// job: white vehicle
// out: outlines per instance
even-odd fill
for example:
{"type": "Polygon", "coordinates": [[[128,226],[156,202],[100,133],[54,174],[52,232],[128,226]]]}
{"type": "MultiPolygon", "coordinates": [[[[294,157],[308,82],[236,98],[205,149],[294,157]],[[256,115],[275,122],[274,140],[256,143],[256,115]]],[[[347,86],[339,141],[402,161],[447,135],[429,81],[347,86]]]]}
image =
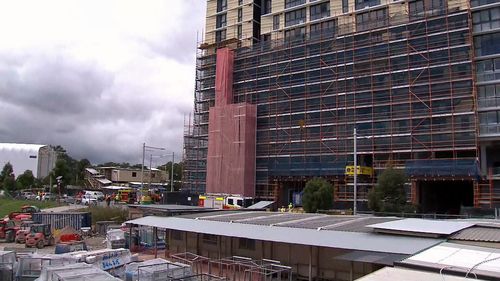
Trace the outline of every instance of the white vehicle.
{"type": "Polygon", "coordinates": [[[95,196],[90,194],[86,194],[82,197],[81,202],[82,204],[87,205],[97,205],[98,201],[98,198],[95,196]]]}
{"type": "Polygon", "coordinates": [[[85,191],[85,194],[83,195],[90,195],[96,198],[101,201],[105,199],[105,197],[103,193],[99,191],[85,191]]]}
{"type": "Polygon", "coordinates": [[[209,208],[220,209],[232,209],[245,208],[253,204],[253,197],[246,197],[238,195],[216,194],[207,194],[199,196],[198,206],[209,208]]]}
{"type": "Polygon", "coordinates": [[[34,193],[30,192],[22,192],[20,196],[22,196],[20,197],[26,200],[35,200],[37,196],[34,193]]]}

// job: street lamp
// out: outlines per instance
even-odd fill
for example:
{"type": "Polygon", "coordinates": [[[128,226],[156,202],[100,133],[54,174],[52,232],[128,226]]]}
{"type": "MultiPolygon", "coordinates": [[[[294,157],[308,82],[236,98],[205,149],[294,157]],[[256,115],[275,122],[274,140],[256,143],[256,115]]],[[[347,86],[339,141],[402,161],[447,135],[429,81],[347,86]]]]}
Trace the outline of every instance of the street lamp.
{"type": "Polygon", "coordinates": [[[59,196],[58,197],[59,199],[58,200],[60,204],[61,194],[61,185],[62,179],[63,177],[61,176],[60,176],[56,177],[56,178],[58,189],[59,196]]]}
{"type": "MultiPolygon", "coordinates": [[[[146,149],[151,150],[166,150],[166,149],[161,147],[157,147],[147,146],[146,143],[143,143],[142,156],[141,176],[141,190],[143,189],[144,185],[144,167],[145,155],[146,149]]],[[[151,178],[151,173],[150,176],[151,178]]]]}
{"type": "MultiPolygon", "coordinates": [[[[171,187],[170,190],[173,191],[174,191],[174,186],[173,188],[174,180],[174,168],[175,154],[176,153],[172,152],[172,162],[171,166],[170,183],[171,187]]],[[[166,154],[164,155],[159,155],[154,157],[163,157],[168,156],[171,154],[166,154]]],[[[165,163],[165,171],[167,174],[167,166],[165,163]]],[[[153,157],[151,154],[151,158],[153,157]]],[[[151,161],[149,162],[151,163],[151,161]]],[[[151,164],[150,165],[151,168],[151,164]]]]}

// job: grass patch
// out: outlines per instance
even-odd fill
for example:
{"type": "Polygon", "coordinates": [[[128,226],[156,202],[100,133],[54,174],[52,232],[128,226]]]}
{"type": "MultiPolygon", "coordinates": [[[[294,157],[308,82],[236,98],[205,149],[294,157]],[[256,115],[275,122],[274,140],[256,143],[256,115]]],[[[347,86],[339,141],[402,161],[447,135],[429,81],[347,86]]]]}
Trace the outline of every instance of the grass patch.
{"type": "Polygon", "coordinates": [[[88,212],[90,211],[92,216],[92,223],[94,224],[99,221],[114,221],[118,223],[122,223],[126,221],[128,216],[128,208],[114,207],[112,207],[92,206],[87,209],[84,210],[88,212]]]}
{"type": "Polygon", "coordinates": [[[48,201],[26,200],[21,200],[4,198],[0,198],[0,218],[2,218],[12,212],[17,212],[21,210],[21,207],[27,205],[40,207],[38,208],[42,209],[56,207],[63,205],[55,201],[48,201]]]}

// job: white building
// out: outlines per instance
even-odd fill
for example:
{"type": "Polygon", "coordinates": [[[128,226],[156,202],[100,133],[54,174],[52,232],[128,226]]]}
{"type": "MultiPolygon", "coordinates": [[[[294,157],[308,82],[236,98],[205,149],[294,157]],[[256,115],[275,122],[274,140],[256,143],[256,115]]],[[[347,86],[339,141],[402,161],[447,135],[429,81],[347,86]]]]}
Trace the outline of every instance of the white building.
{"type": "Polygon", "coordinates": [[[5,143],[0,143],[0,168],[1,170],[8,161],[12,164],[15,176],[18,176],[27,170],[31,170],[36,178],[43,178],[47,176],[51,170],[55,167],[55,163],[57,159],[57,154],[49,145],[29,144],[5,143]]]}

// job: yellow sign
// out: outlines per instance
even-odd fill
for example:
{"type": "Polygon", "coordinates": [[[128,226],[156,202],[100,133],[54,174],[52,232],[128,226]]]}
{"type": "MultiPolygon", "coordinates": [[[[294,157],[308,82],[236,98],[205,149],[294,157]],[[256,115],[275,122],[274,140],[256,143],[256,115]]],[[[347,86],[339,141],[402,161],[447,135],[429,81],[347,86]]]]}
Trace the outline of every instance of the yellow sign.
{"type": "MultiPolygon", "coordinates": [[[[373,176],[373,168],[364,166],[357,166],[357,175],[364,175],[373,176]]],[[[354,174],[354,166],[346,166],[345,173],[345,175],[353,176],[354,174]]]]}

